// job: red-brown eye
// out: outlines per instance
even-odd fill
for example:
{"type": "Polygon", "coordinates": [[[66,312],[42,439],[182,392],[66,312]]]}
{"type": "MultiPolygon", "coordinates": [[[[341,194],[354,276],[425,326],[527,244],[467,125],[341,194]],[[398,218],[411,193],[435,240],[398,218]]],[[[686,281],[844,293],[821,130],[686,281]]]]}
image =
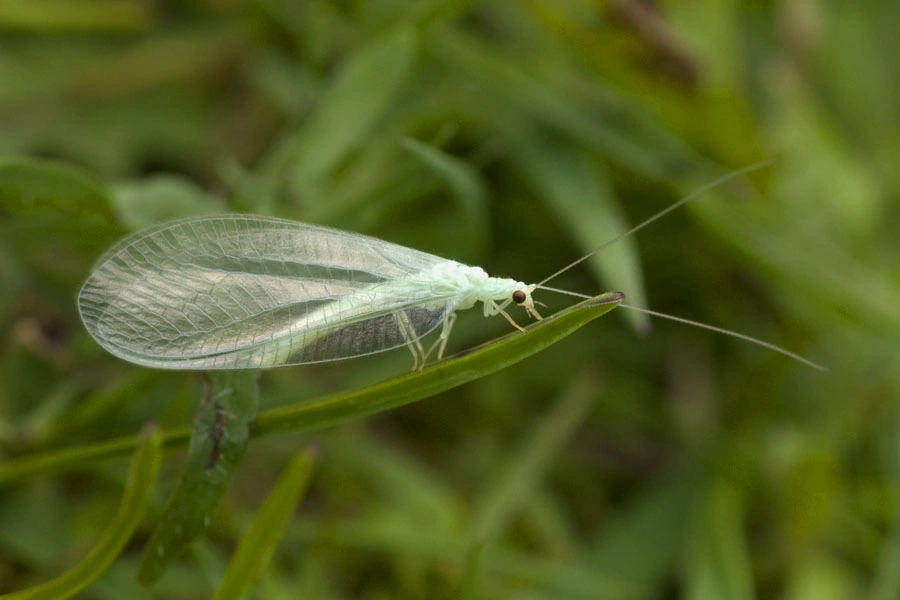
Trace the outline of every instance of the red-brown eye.
{"type": "Polygon", "coordinates": [[[512,295],[512,300],[517,304],[522,304],[526,299],[526,295],[524,291],[520,290],[515,290],[512,295]]]}

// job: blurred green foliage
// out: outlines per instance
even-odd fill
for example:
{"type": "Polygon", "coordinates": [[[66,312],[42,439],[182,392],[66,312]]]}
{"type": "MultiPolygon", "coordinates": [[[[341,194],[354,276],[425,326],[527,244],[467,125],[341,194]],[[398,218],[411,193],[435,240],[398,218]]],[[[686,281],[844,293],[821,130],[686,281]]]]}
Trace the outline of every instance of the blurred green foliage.
{"type": "MultiPolygon", "coordinates": [[[[256,538],[265,519],[282,519],[293,484],[275,481],[312,438],[322,450],[306,496],[284,527],[271,563],[245,566],[261,573],[250,598],[693,598],[900,598],[900,153],[900,4],[890,0],[847,3],[809,0],[654,2],[638,0],[273,0],[166,3],[129,0],[0,2],[0,461],[136,435],[148,420],[169,430],[189,424],[201,390],[198,375],[144,370],[107,356],[82,329],[73,299],[102,249],[126,232],[169,218],[233,210],[270,214],[358,231],[534,282],[723,173],[770,156],[776,164],[704,196],[561,277],[554,285],[587,293],[620,288],[634,304],[733,329],[782,345],[832,367],[826,375],[737,340],[619,310],[522,363],[419,403],[316,433],[254,440],[207,533],[150,588],[136,582],[140,553],[186,459],[169,454],[151,497],[152,510],[125,551],[80,598],[205,598],[213,596],[239,544],[256,538]]],[[[51,580],[86,558],[129,485],[123,462],[101,462],[88,469],[23,478],[0,489],[0,594],[51,580]]],[[[266,371],[260,380],[262,410],[291,406],[331,392],[366,386],[409,369],[409,353],[398,351],[355,361],[266,371]]],[[[460,315],[449,350],[462,350],[509,332],[504,319],[484,320],[474,311],[460,315]]],[[[570,303],[545,294],[551,312],[570,303]]],[[[256,542],[270,551],[277,537],[256,542]]]]}

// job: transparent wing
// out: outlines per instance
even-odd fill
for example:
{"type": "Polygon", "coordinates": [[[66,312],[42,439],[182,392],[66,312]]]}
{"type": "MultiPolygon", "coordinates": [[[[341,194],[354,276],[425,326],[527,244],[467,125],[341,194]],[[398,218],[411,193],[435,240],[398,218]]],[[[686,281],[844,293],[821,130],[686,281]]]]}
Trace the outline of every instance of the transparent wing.
{"type": "Polygon", "coordinates": [[[453,308],[454,298],[435,294],[426,275],[445,259],[366,236],[280,219],[242,215],[226,215],[177,221],[131,235],[112,247],[99,261],[78,295],[79,311],[89,333],[112,354],[139,364],[168,369],[218,369],[259,368],[335,360],[383,351],[409,342],[433,330],[453,308]]]}

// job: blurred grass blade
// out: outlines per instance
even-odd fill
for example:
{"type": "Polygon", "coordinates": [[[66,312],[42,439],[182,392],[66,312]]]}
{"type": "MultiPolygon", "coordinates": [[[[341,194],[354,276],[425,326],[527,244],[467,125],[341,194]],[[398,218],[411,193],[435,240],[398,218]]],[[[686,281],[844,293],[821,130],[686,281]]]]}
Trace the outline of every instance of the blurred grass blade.
{"type": "MultiPolygon", "coordinates": [[[[893,488],[888,500],[891,513],[885,538],[878,552],[873,580],[866,596],[866,600],[891,600],[900,597],[900,490],[893,488]]],[[[900,481],[900,454],[898,444],[900,429],[900,420],[895,407],[892,415],[883,418],[883,424],[878,433],[878,442],[881,468],[886,481],[900,481]]]]}
{"type": "Polygon", "coordinates": [[[376,121],[388,107],[408,75],[415,54],[416,38],[413,30],[403,27],[359,50],[358,55],[347,63],[332,86],[320,99],[320,109],[298,137],[294,157],[298,161],[295,181],[314,180],[332,168],[352,149],[367,137],[376,121]]]}
{"type": "Polygon", "coordinates": [[[688,558],[684,575],[685,597],[691,600],[750,600],[754,597],[752,571],[745,538],[744,507],[743,491],[726,480],[712,481],[706,492],[706,497],[696,504],[692,527],[690,546],[685,554],[688,558]]]}
{"type": "MultiPolygon", "coordinates": [[[[251,437],[259,437],[285,431],[315,431],[415,402],[490,374],[520,361],[561,340],[595,319],[614,309],[625,298],[620,292],[609,292],[581,302],[529,326],[525,335],[517,331],[445,360],[419,372],[411,373],[367,387],[264,412],[257,420],[251,437]]],[[[97,462],[120,457],[132,450],[135,443],[134,438],[123,438],[76,449],[56,451],[14,460],[0,465],[0,485],[40,474],[96,466],[97,462]]],[[[167,449],[182,446],[188,438],[188,432],[182,428],[166,432],[164,443],[167,449]]]]}
{"type": "Polygon", "coordinates": [[[155,581],[162,573],[169,561],[181,554],[188,545],[206,530],[210,523],[211,517],[242,459],[249,439],[250,429],[258,410],[258,371],[216,371],[208,374],[209,381],[192,430],[186,468],[177,487],[144,550],[139,571],[139,580],[146,584],[155,581]]]}
{"type": "Polygon", "coordinates": [[[195,216],[219,213],[226,210],[223,204],[215,200],[189,179],[172,175],[156,175],[116,184],[112,189],[112,200],[116,207],[120,222],[130,230],[135,231],[166,221],[195,216]]]}
{"type": "Polygon", "coordinates": [[[73,597],[101,576],[118,556],[140,523],[144,513],[146,496],[156,479],[162,457],[162,436],[158,429],[150,427],[143,432],[129,469],[119,509],[91,552],[77,565],[63,575],[49,582],[15,593],[0,597],[9,600],[58,600],[73,597]]]}
{"type": "Polygon", "coordinates": [[[358,430],[340,439],[340,443],[329,449],[329,458],[336,462],[344,462],[354,466],[347,476],[364,481],[384,504],[391,506],[409,522],[428,526],[430,530],[437,532],[456,532],[464,509],[464,503],[452,487],[446,484],[426,465],[385,441],[358,430]]]}
{"type": "Polygon", "coordinates": [[[466,229],[474,247],[466,250],[473,257],[486,246],[488,234],[487,225],[490,219],[487,213],[486,199],[487,193],[477,170],[466,162],[448,154],[436,147],[411,138],[405,138],[401,143],[406,149],[448,184],[457,200],[466,219],[466,229]]]}
{"type": "MultiPolygon", "coordinates": [[[[610,183],[597,161],[570,144],[552,141],[546,136],[533,132],[514,145],[513,154],[521,175],[532,184],[547,206],[573,235],[585,254],[630,229],[610,183]]],[[[598,278],[609,286],[626,290],[629,296],[629,303],[645,308],[647,304],[640,261],[634,236],[630,236],[618,241],[586,261],[598,278]]],[[[625,316],[640,333],[649,330],[649,316],[635,311],[626,311],[625,316]]]]}
{"type": "MultiPolygon", "coordinates": [[[[510,581],[516,589],[529,589],[527,598],[544,599],[611,599],[652,597],[646,589],[601,572],[592,565],[588,566],[566,559],[549,559],[534,552],[499,544],[491,545],[479,556],[478,549],[466,555],[468,541],[454,534],[443,536],[421,526],[411,526],[408,521],[389,521],[369,519],[352,522],[330,523],[327,528],[327,539],[329,547],[352,554],[359,552],[384,552],[402,561],[409,561],[415,564],[428,560],[441,567],[459,564],[460,557],[476,560],[486,579],[490,578],[492,582],[506,582],[506,587],[498,589],[510,589],[510,581]]],[[[322,544],[322,523],[310,520],[293,523],[285,538],[293,544],[322,544]]],[[[465,573],[473,573],[476,569],[469,565],[465,573]]],[[[478,598],[491,596],[482,593],[478,598]]],[[[455,599],[459,596],[445,594],[455,599]]]]}
{"type": "Polygon", "coordinates": [[[147,3],[131,0],[79,0],[75,2],[68,0],[29,0],[28,2],[8,1],[0,1],[0,28],[16,28],[33,31],[126,31],[142,29],[148,26],[150,21],[147,3]]]}
{"type": "Polygon", "coordinates": [[[695,211],[700,217],[709,222],[720,236],[791,284],[792,294],[798,296],[802,293],[836,309],[836,314],[853,314],[855,319],[866,323],[874,331],[892,336],[895,341],[900,330],[900,289],[894,280],[881,276],[872,263],[855,258],[834,241],[816,233],[808,233],[792,225],[775,229],[766,217],[769,206],[744,206],[739,214],[727,205],[710,202],[697,204],[695,211]]]}
{"type": "Polygon", "coordinates": [[[59,214],[78,217],[97,216],[112,220],[112,212],[108,195],[104,183],[87,172],[68,164],[42,159],[13,157],[0,159],[0,209],[14,215],[30,215],[59,214]]]}
{"type": "Polygon", "coordinates": [[[618,598],[644,598],[654,589],[677,567],[680,555],[684,549],[688,523],[685,515],[689,512],[697,494],[697,487],[706,483],[705,479],[689,471],[679,473],[670,479],[651,486],[621,511],[620,515],[602,529],[586,562],[595,573],[615,577],[632,586],[635,593],[624,593],[618,598]]]}
{"type": "Polygon", "coordinates": [[[417,43],[415,32],[408,27],[401,27],[359,49],[355,57],[348,60],[329,89],[318,100],[318,110],[301,130],[288,136],[271,156],[259,182],[262,188],[249,190],[253,194],[263,194],[261,198],[253,198],[253,205],[263,211],[276,199],[274,193],[287,183],[291,184],[291,194],[317,194],[320,180],[352,150],[366,140],[375,124],[387,109],[407,77],[412,66],[417,43]]]}
{"type": "Polygon", "coordinates": [[[565,443],[587,416],[601,388],[598,382],[583,374],[565,391],[548,414],[542,418],[537,427],[519,451],[511,453],[514,462],[503,469],[495,484],[485,493],[480,509],[474,517],[472,545],[467,553],[463,598],[477,598],[478,574],[483,567],[482,562],[485,546],[503,533],[527,502],[531,500],[545,473],[562,449],[565,443]]]}
{"type": "Polygon", "coordinates": [[[474,37],[447,30],[428,38],[431,52],[477,90],[480,112],[497,111],[498,120],[510,116],[515,122],[532,124],[537,123],[578,142],[632,171],[651,178],[662,179],[667,175],[673,159],[685,160],[694,157],[689,147],[635,109],[633,100],[615,93],[609,88],[602,88],[600,82],[591,80],[592,98],[584,99],[584,89],[565,89],[572,82],[563,80],[566,74],[576,77],[567,66],[560,65],[563,72],[554,79],[546,75],[550,70],[545,68],[535,77],[536,69],[526,69],[520,60],[510,60],[501,48],[489,45],[474,37]]]}
{"type": "Polygon", "coordinates": [[[315,451],[307,450],[291,460],[272,491],[268,495],[263,505],[254,518],[249,529],[243,537],[227,569],[214,598],[218,600],[237,600],[242,599],[268,563],[296,506],[306,489],[311,475],[315,451]]]}
{"type": "Polygon", "coordinates": [[[516,514],[533,495],[545,472],[562,450],[565,443],[587,416],[601,389],[600,382],[582,373],[563,393],[549,413],[541,419],[536,428],[519,451],[510,453],[514,458],[513,463],[504,468],[492,487],[485,495],[480,509],[474,520],[474,539],[476,543],[489,541],[502,534],[516,514]]]}

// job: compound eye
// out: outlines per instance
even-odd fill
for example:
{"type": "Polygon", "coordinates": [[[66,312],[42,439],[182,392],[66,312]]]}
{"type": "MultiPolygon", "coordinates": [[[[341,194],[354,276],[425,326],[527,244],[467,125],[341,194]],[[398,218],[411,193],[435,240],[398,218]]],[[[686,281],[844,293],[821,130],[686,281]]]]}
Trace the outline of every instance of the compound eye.
{"type": "Polygon", "coordinates": [[[512,295],[512,300],[517,304],[522,304],[526,299],[526,295],[524,291],[520,290],[515,290],[512,295]]]}

